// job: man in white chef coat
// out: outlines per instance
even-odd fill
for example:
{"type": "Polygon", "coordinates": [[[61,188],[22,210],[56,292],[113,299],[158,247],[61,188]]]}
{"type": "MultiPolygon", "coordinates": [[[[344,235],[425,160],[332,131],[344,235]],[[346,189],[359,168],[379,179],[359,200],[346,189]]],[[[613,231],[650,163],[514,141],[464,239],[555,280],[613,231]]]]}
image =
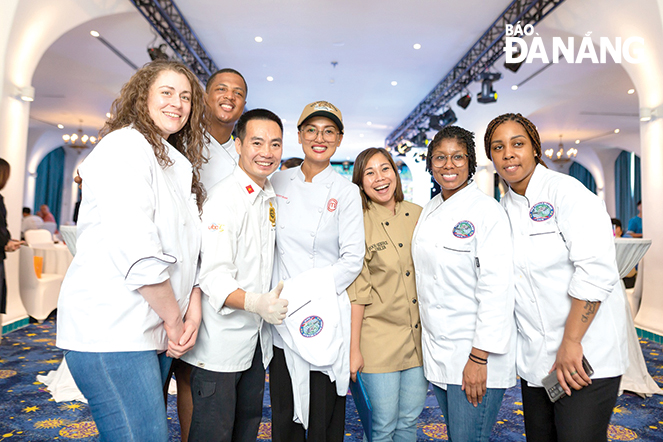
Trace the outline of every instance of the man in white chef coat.
{"type": "Polygon", "coordinates": [[[189,441],[207,441],[240,442],[256,440],[261,417],[265,370],[272,357],[272,342],[271,329],[267,323],[280,324],[285,317],[288,302],[279,298],[281,284],[269,292],[273,263],[276,223],[275,193],[267,177],[280,165],[282,149],[282,123],[276,115],[265,109],[254,109],[242,115],[237,124],[235,146],[240,159],[233,173],[209,190],[202,217],[203,226],[200,277],[200,286],[203,292],[202,320],[196,346],[181,359],[192,365],[191,387],[194,406],[189,441]]]}
{"type": "MultiPolygon", "coordinates": [[[[202,167],[200,171],[200,179],[208,192],[216,184],[231,174],[237,164],[239,155],[236,151],[232,133],[236,123],[244,111],[248,89],[245,79],[240,72],[230,68],[224,68],[214,73],[208,80],[206,85],[207,127],[209,138],[205,154],[209,159],[202,167]]],[[[177,382],[178,391],[177,400],[178,415],[180,423],[182,442],[187,442],[193,407],[190,384],[191,365],[179,360],[174,360],[173,365],[177,382]]]]}

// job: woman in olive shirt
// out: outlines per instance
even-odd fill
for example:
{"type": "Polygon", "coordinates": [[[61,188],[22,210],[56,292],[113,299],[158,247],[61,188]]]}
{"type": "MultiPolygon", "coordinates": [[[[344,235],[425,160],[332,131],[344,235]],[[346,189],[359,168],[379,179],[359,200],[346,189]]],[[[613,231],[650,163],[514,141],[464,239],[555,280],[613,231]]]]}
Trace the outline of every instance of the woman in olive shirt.
{"type": "Polygon", "coordinates": [[[401,182],[391,155],[384,148],[369,148],[359,154],[354,164],[353,181],[361,190],[366,240],[366,252],[362,272],[348,290],[352,306],[352,327],[350,369],[353,381],[360,372],[373,408],[372,437],[373,442],[390,441],[415,441],[417,419],[423,408],[428,386],[422,367],[421,333],[413,264],[410,249],[413,232],[422,208],[404,200],[401,182]]]}

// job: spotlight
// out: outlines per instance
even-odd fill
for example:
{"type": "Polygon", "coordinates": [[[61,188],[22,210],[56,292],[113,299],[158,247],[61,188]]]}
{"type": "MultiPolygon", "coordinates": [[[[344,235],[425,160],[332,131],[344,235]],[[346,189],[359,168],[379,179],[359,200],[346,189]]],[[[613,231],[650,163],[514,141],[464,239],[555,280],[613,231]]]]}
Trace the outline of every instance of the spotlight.
{"type": "Polygon", "coordinates": [[[170,58],[169,57],[166,53],[167,45],[162,43],[159,47],[155,47],[149,48],[147,50],[149,56],[152,61],[159,59],[167,60],[170,58]]]}
{"type": "Polygon", "coordinates": [[[455,113],[452,109],[449,109],[440,115],[434,115],[429,118],[429,129],[438,131],[446,126],[453,125],[457,120],[455,113]]]}
{"type": "Polygon", "coordinates": [[[498,95],[493,89],[493,82],[501,79],[501,73],[495,73],[485,72],[480,75],[481,80],[482,78],[482,83],[481,92],[477,96],[477,101],[480,103],[492,103],[497,101],[498,95]]]}
{"type": "Polygon", "coordinates": [[[425,131],[421,130],[416,136],[411,139],[412,144],[415,146],[425,147],[427,144],[427,136],[425,131]]]}
{"type": "Polygon", "coordinates": [[[471,94],[467,93],[463,95],[457,100],[457,105],[462,108],[465,109],[468,107],[471,102],[471,94]]]}
{"type": "MultiPolygon", "coordinates": [[[[523,61],[512,63],[505,62],[504,65],[505,68],[510,70],[515,73],[516,73],[524,62],[524,59],[523,61]]],[[[521,56],[521,53],[519,49],[518,51],[513,54],[513,58],[517,58],[521,56]]]]}

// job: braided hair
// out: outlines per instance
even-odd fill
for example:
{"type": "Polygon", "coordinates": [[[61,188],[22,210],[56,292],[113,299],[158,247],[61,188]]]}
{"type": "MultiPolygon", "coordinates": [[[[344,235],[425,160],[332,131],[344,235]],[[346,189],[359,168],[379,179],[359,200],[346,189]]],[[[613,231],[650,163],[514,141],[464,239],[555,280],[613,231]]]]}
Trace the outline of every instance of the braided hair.
{"type": "Polygon", "coordinates": [[[540,137],[535,125],[528,119],[519,113],[506,113],[495,118],[489,123],[484,136],[485,152],[487,157],[492,160],[491,151],[491,141],[495,131],[500,125],[508,121],[512,121],[521,125],[527,133],[529,137],[535,153],[535,163],[540,164],[547,168],[547,166],[542,159],[542,153],[540,137]]]}

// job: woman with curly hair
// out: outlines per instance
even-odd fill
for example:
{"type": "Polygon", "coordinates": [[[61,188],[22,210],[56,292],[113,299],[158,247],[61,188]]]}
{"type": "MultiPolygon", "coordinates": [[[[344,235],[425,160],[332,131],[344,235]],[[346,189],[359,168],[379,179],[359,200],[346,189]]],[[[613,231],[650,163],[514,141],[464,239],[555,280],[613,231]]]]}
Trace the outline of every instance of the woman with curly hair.
{"type": "Polygon", "coordinates": [[[509,218],[513,231],[514,265],[517,272],[515,280],[515,315],[518,326],[517,345],[517,372],[521,379],[525,428],[528,441],[606,441],[609,422],[617,398],[621,377],[628,363],[625,306],[615,260],[615,249],[610,218],[602,200],[588,190],[577,179],[548,169],[542,159],[540,136],[535,125],[521,114],[502,114],[490,122],[484,138],[486,155],[492,160],[496,170],[510,187],[501,201],[509,218]],[[566,396],[551,403],[542,380],[554,370],[556,379],[566,396]],[[593,376],[583,362],[584,356],[594,371],[593,376]]]}
{"type": "Polygon", "coordinates": [[[112,116],[101,131],[102,139],[79,169],[85,196],[80,207],[76,255],[63,282],[58,307],[57,346],[65,350],[65,358],[77,385],[88,401],[102,440],[115,441],[164,441],[169,437],[162,391],[172,357],[179,357],[195,344],[201,315],[200,290],[194,287],[200,244],[200,212],[204,198],[204,189],[199,182],[199,168],[203,161],[203,91],[195,76],[181,63],[155,60],[141,68],[123,87],[111,110],[112,116]]]}
{"type": "Polygon", "coordinates": [[[510,227],[506,214],[496,201],[480,190],[472,178],[477,166],[474,135],[461,127],[449,126],[438,132],[428,147],[426,165],[442,190],[423,209],[414,233],[412,248],[422,326],[422,340],[425,376],[431,382],[446,423],[450,441],[488,441],[501,404],[505,389],[515,385],[515,333],[512,252],[510,227]]]}

